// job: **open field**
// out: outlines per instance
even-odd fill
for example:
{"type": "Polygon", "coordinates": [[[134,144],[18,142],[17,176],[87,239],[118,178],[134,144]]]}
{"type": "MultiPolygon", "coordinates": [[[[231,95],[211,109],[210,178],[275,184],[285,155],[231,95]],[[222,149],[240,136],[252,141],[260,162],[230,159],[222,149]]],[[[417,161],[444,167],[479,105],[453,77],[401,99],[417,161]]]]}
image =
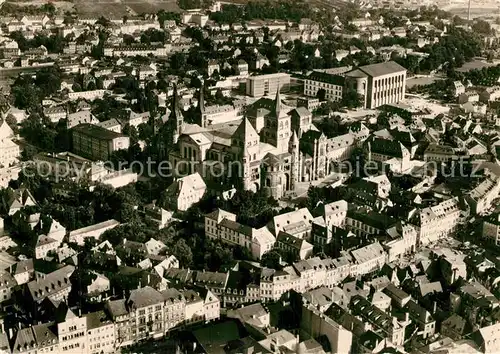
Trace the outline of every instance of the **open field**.
{"type": "Polygon", "coordinates": [[[406,86],[407,88],[411,88],[417,85],[428,85],[438,80],[442,80],[443,79],[439,77],[423,76],[417,76],[419,77],[415,77],[407,78],[406,82],[406,86]]]}
{"type": "Polygon", "coordinates": [[[479,70],[485,68],[494,66],[498,65],[495,63],[491,63],[481,60],[473,60],[473,61],[465,63],[463,66],[457,69],[458,72],[467,72],[472,70],[479,69],[479,70]]]}

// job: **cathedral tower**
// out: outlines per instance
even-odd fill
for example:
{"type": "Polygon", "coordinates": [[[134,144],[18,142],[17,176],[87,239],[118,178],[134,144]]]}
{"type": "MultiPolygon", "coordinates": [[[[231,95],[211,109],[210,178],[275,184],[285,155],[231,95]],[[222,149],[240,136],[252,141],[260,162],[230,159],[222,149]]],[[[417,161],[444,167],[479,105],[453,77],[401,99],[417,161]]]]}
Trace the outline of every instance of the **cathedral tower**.
{"type": "Polygon", "coordinates": [[[184,120],[182,111],[180,107],[179,99],[176,85],[174,85],[174,89],[172,101],[170,110],[171,110],[167,125],[168,123],[172,134],[172,143],[175,145],[177,141],[183,130],[184,120]]]}
{"type": "Polygon", "coordinates": [[[299,154],[300,156],[299,140],[296,132],[294,130],[292,137],[290,141],[290,148],[289,152],[291,153],[291,167],[290,184],[289,189],[294,191],[299,181],[299,154]]]}
{"type": "Polygon", "coordinates": [[[275,136],[276,147],[279,151],[283,153],[288,151],[290,136],[291,138],[291,121],[290,117],[287,112],[283,109],[281,101],[279,89],[278,89],[276,94],[274,112],[271,114],[275,120],[272,131],[273,138],[275,136]]]}

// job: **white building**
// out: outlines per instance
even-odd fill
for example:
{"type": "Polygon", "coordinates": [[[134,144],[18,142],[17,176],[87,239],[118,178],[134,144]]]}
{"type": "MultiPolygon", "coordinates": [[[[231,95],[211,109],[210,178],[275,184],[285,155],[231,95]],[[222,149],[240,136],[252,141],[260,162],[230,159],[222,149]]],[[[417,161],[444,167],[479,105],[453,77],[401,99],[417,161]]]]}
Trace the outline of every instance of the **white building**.
{"type": "Polygon", "coordinates": [[[451,233],[455,231],[461,220],[461,212],[458,198],[451,198],[434,206],[424,208],[420,211],[416,211],[410,221],[417,228],[418,236],[417,246],[424,246],[430,243],[435,242],[444,237],[451,235],[451,233]]]}
{"type": "Polygon", "coordinates": [[[281,90],[284,86],[288,86],[290,83],[290,75],[286,73],[278,73],[274,74],[251,76],[246,80],[246,95],[253,97],[259,97],[263,96],[276,94],[276,90],[281,90]]]}
{"type": "Polygon", "coordinates": [[[477,214],[481,214],[483,213],[492,207],[492,203],[498,198],[500,191],[500,177],[494,176],[487,178],[478,185],[467,194],[467,200],[471,208],[471,211],[477,214]]]}
{"type": "Polygon", "coordinates": [[[352,251],[351,250],[351,254],[355,262],[355,267],[351,267],[351,273],[355,276],[368,274],[377,270],[381,269],[386,262],[386,253],[380,243],[376,242],[371,244],[352,251]]]}
{"type": "Polygon", "coordinates": [[[207,187],[203,179],[199,173],[196,173],[180,178],[169,186],[166,191],[169,206],[175,210],[185,211],[191,207],[194,204],[200,201],[206,192],[207,187]]]}
{"type": "Polygon", "coordinates": [[[99,90],[84,91],[78,92],[72,92],[68,93],[68,98],[73,101],[73,100],[84,99],[91,101],[92,101],[98,98],[102,99],[107,92],[109,92],[109,91],[101,89],[99,90]]]}
{"type": "Polygon", "coordinates": [[[207,236],[212,239],[218,239],[226,243],[239,246],[247,249],[251,252],[254,259],[259,260],[263,254],[271,250],[274,245],[276,240],[267,227],[256,229],[241,224],[236,221],[236,215],[218,208],[217,210],[209,214],[205,215],[205,232],[207,236]]]}
{"type": "Polygon", "coordinates": [[[75,230],[71,231],[69,234],[69,242],[77,243],[78,245],[83,246],[86,238],[94,238],[95,240],[99,240],[100,236],[106,231],[111,229],[121,224],[117,220],[112,219],[107,221],[96,224],[75,230]]]}
{"type": "Polygon", "coordinates": [[[86,315],[85,314],[87,335],[86,334],[87,346],[87,354],[115,353],[115,323],[108,319],[103,311],[99,311],[97,312],[93,312],[86,315]]]}
{"type": "Polygon", "coordinates": [[[35,258],[38,259],[42,259],[46,257],[51,252],[55,252],[61,243],[47,235],[40,235],[38,238],[37,243],[35,249],[35,258]]]}

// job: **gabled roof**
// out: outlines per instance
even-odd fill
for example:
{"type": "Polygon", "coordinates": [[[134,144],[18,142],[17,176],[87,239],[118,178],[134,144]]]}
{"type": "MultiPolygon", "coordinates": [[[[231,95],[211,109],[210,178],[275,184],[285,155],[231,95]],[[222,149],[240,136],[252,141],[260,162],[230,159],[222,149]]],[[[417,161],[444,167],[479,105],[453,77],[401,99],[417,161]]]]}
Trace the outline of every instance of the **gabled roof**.
{"type": "Polygon", "coordinates": [[[243,120],[236,130],[233,135],[233,138],[237,138],[245,142],[255,140],[259,141],[259,136],[258,134],[252,125],[247,118],[244,118],[243,120]]]}
{"type": "Polygon", "coordinates": [[[31,349],[35,349],[36,345],[36,342],[32,327],[27,327],[29,328],[24,328],[17,331],[13,347],[13,353],[20,353],[31,349]]]}

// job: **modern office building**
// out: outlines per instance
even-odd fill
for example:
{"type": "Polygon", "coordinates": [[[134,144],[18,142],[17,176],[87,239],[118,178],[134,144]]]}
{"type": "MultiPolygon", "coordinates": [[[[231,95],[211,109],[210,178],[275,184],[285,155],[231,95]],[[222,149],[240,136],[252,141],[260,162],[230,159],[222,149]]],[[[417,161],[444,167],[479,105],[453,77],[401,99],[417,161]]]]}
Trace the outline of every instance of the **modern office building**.
{"type": "Polygon", "coordinates": [[[252,76],[247,79],[246,86],[246,95],[254,97],[259,97],[267,95],[274,95],[278,89],[282,89],[286,84],[286,86],[290,85],[290,75],[285,73],[277,73],[273,74],[252,76]]]}

